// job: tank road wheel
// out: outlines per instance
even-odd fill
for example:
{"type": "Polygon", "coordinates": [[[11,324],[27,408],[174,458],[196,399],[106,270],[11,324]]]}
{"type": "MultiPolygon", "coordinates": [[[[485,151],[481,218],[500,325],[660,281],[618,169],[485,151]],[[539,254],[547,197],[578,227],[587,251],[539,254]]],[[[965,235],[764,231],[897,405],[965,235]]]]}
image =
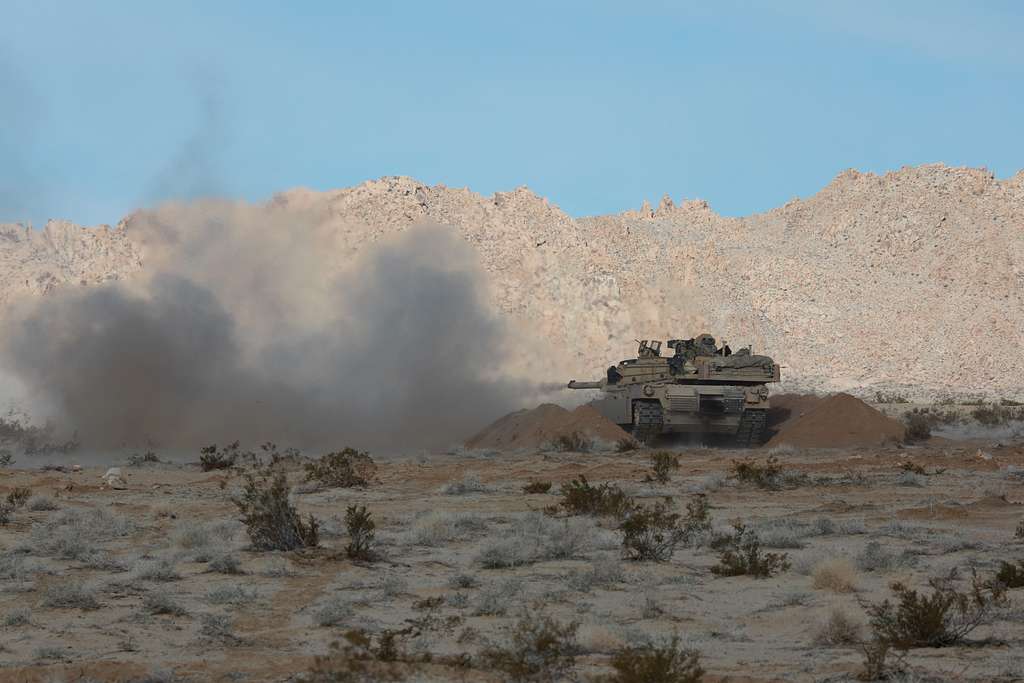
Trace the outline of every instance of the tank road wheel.
{"type": "Polygon", "coordinates": [[[657,436],[662,432],[664,419],[662,407],[659,401],[633,401],[633,425],[632,436],[638,441],[646,445],[651,445],[657,436]]]}
{"type": "Polygon", "coordinates": [[[737,447],[744,448],[748,448],[760,446],[763,442],[767,423],[767,410],[744,410],[741,416],[739,427],[735,439],[737,447]]]}

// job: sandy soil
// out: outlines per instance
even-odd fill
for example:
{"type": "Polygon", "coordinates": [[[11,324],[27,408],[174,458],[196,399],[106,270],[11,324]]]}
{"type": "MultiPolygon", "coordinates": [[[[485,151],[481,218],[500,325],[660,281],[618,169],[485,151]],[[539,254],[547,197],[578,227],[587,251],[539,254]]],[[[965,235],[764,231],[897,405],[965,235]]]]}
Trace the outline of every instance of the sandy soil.
{"type": "MultiPolygon", "coordinates": [[[[502,643],[524,608],[579,623],[580,654],[572,674],[579,681],[609,673],[609,656],[624,645],[675,634],[701,653],[707,681],[846,680],[861,670],[858,647],[820,645],[815,640],[832,609],[839,608],[867,629],[863,604],[889,596],[887,584],[898,579],[917,587],[954,567],[991,573],[1001,559],[1024,559],[1024,543],[1013,534],[1024,515],[1024,445],[937,442],[926,446],[831,450],[775,449],[788,471],[808,474],[811,479],[773,492],[738,483],[727,476],[737,450],[682,450],[680,468],[665,485],[648,482],[649,451],[609,454],[531,452],[501,456],[475,451],[380,462],[379,481],[367,488],[304,492],[300,469],[292,470],[297,507],[323,520],[322,548],[292,553],[252,552],[230,499],[243,482],[237,474],[200,472],[196,466],[160,464],[126,469],[128,489],[111,490],[99,483],[103,467],[68,473],[21,470],[0,471],[0,496],[21,485],[56,504],[53,511],[38,496],[0,528],[0,681],[100,680],[285,681],[299,678],[347,629],[407,629],[401,645],[410,653],[477,654],[489,643],[502,643]],[[738,519],[758,529],[765,544],[788,554],[793,568],[769,579],[719,578],[709,572],[719,555],[709,547],[679,547],[669,563],[622,561],[619,534],[612,519],[536,522],[544,508],[558,502],[557,486],[581,473],[592,482],[615,482],[646,503],[671,495],[679,511],[695,493],[707,493],[716,529],[738,519]],[[348,540],[340,517],[352,503],[366,505],[376,521],[381,562],[353,564],[341,552],[348,540]],[[505,550],[518,539],[542,547],[574,547],[570,559],[547,559],[558,552],[540,551],[519,567],[484,569],[480,554],[505,550]],[[853,587],[848,593],[815,587],[814,570],[825,561],[839,561],[853,587]],[[889,567],[865,570],[864,549],[873,540],[889,555],[889,567]],[[521,489],[528,481],[553,481],[552,493],[525,495],[521,489]],[[241,575],[211,571],[225,556],[239,560],[241,575]],[[170,599],[181,614],[153,614],[154,599],[170,599]],[[909,475],[899,465],[907,459],[939,474],[909,475]]],[[[1011,606],[973,633],[965,646],[910,650],[904,665],[920,680],[1020,680],[1024,674],[1024,592],[1015,590],[1011,606]]],[[[407,680],[501,680],[474,661],[467,669],[433,664],[408,674],[407,680]]]]}

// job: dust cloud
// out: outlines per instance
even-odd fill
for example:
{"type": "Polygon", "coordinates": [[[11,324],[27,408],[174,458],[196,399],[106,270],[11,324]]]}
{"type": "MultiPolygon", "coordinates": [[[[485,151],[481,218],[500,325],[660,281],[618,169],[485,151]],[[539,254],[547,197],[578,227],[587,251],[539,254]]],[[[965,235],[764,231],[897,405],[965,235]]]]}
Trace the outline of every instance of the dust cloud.
{"type": "Polygon", "coordinates": [[[0,369],[26,388],[35,417],[41,412],[67,431],[75,430],[85,448],[149,445],[178,448],[236,439],[252,445],[266,440],[306,448],[339,448],[345,445],[384,450],[445,446],[461,440],[498,415],[522,406],[525,388],[503,374],[509,335],[485,304],[486,281],[471,248],[450,229],[422,225],[351,254],[338,253],[335,230],[276,207],[208,200],[186,204],[173,203],[131,216],[127,227],[143,251],[145,275],[96,287],[69,289],[19,304],[8,313],[0,349],[0,369]]]}

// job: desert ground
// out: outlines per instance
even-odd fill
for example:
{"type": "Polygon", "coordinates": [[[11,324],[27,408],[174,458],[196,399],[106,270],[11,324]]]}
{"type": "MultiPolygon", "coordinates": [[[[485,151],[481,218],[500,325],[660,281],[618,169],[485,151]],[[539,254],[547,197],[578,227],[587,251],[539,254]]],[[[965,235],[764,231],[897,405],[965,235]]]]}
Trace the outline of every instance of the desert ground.
{"type": "MultiPolygon", "coordinates": [[[[567,451],[549,447],[507,452],[465,449],[378,459],[366,486],[329,488],[305,481],[304,456],[282,459],[295,507],[320,521],[319,546],[284,552],[255,550],[233,502],[244,486],[246,467],[203,472],[197,463],[108,461],[122,470],[125,488],[111,488],[101,478],[107,467],[44,469],[23,461],[0,471],[0,496],[24,486],[32,493],[0,530],[0,679],[15,681],[174,681],[425,680],[498,681],[528,676],[501,669],[492,653],[514,649],[516,628],[551,619],[572,646],[529,675],[556,680],[616,680],[611,659],[625,648],[676,641],[677,649],[697,652],[705,681],[842,681],[864,676],[862,644],[871,640],[869,608],[894,595],[889,585],[896,581],[925,592],[928,579],[958,572],[954,585],[967,587],[972,572],[990,578],[1002,563],[1024,557],[1024,442],[935,439],[926,442],[836,449],[781,446],[746,451],[674,445],[661,449],[567,451]],[[576,514],[561,506],[560,487],[582,475],[593,485],[613,483],[641,506],[665,501],[686,520],[687,504],[706,499],[712,528],[682,538],[664,561],[629,560],[615,516],[576,514]],[[763,552],[785,553],[785,566],[765,578],[717,575],[722,550],[712,539],[727,535],[736,520],[757,532],[763,552]],[[364,505],[376,526],[369,559],[349,559],[346,509],[364,505]],[[737,477],[737,461],[765,465],[771,456],[779,468],[766,483],[737,477]],[[652,477],[652,454],[664,450],[679,457],[663,484],[652,477]],[[548,493],[523,493],[524,485],[551,481],[548,493]]],[[[1024,591],[1012,588],[960,643],[945,647],[916,647],[890,652],[885,666],[890,679],[924,681],[1008,681],[1024,679],[1024,591]]]]}

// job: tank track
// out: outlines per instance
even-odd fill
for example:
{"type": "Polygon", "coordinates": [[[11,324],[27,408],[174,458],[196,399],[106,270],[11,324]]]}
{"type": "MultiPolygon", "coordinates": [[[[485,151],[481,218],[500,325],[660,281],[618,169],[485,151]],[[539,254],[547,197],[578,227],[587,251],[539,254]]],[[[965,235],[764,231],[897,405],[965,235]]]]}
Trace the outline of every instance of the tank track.
{"type": "Polygon", "coordinates": [[[760,446],[763,443],[767,424],[767,410],[744,410],[741,416],[738,430],[735,437],[735,443],[737,447],[744,448],[748,448],[760,446]]]}
{"type": "Polygon", "coordinates": [[[633,405],[633,438],[646,445],[651,445],[663,429],[664,419],[662,405],[657,401],[636,401],[633,405]]]}

